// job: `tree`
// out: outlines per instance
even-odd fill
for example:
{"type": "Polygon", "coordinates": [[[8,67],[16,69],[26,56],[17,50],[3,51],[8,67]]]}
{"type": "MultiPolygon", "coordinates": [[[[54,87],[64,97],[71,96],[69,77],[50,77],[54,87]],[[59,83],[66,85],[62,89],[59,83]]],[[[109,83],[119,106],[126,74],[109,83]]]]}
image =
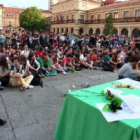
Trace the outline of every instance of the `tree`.
{"type": "Polygon", "coordinates": [[[36,31],[44,30],[45,26],[45,18],[42,14],[40,10],[35,7],[31,7],[29,8],[28,8],[19,15],[19,20],[20,26],[29,31],[31,31],[38,30],[36,31]]]}
{"type": "Polygon", "coordinates": [[[108,35],[113,33],[114,25],[113,27],[113,22],[112,13],[109,13],[109,15],[106,19],[105,21],[104,32],[105,35],[108,35]]]}

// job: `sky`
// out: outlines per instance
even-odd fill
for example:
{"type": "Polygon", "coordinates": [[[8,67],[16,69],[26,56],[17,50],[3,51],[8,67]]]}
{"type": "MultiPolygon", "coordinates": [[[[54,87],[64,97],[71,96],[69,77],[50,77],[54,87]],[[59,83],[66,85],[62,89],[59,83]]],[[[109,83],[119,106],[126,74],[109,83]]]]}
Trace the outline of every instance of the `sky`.
{"type": "Polygon", "coordinates": [[[0,0],[0,4],[9,5],[15,7],[27,8],[28,7],[35,6],[39,8],[40,9],[48,10],[48,0],[0,0]]]}

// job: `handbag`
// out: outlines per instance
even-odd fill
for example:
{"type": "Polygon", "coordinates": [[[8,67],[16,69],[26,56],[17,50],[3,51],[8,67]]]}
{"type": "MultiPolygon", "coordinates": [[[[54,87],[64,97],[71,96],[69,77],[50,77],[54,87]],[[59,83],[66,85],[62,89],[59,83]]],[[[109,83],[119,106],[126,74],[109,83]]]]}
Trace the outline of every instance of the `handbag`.
{"type": "Polygon", "coordinates": [[[46,76],[56,76],[57,75],[57,71],[54,69],[50,70],[52,71],[47,71],[46,69],[46,76]]]}

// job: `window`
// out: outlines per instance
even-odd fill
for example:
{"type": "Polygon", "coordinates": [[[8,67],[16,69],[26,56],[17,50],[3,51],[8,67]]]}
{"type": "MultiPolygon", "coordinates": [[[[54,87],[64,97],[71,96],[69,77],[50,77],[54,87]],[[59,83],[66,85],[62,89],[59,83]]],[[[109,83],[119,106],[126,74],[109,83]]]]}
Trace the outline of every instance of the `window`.
{"type": "Polygon", "coordinates": [[[140,17],[140,10],[136,10],[135,13],[135,17],[140,17]]]}
{"type": "Polygon", "coordinates": [[[72,15],[72,19],[74,19],[74,15],[72,15]]]}
{"type": "Polygon", "coordinates": [[[106,19],[109,15],[109,13],[106,13],[105,16],[106,19]]]}
{"type": "Polygon", "coordinates": [[[55,22],[55,17],[54,20],[55,22]]]}
{"type": "Polygon", "coordinates": [[[130,17],[129,16],[129,11],[124,11],[124,18],[130,17]]]}
{"type": "Polygon", "coordinates": [[[9,21],[9,25],[11,25],[11,21],[9,21]]]}
{"type": "Polygon", "coordinates": [[[94,20],[94,15],[91,15],[91,20],[94,20]]]}
{"type": "Polygon", "coordinates": [[[114,18],[118,18],[119,16],[118,17],[118,12],[115,12],[114,14],[114,18]]]}
{"type": "Polygon", "coordinates": [[[97,17],[97,19],[101,19],[101,14],[98,14],[97,17]]]}
{"type": "Polygon", "coordinates": [[[84,15],[81,15],[81,20],[84,20],[84,15]]]}
{"type": "Polygon", "coordinates": [[[69,16],[67,16],[66,19],[69,20],[69,16]]]}

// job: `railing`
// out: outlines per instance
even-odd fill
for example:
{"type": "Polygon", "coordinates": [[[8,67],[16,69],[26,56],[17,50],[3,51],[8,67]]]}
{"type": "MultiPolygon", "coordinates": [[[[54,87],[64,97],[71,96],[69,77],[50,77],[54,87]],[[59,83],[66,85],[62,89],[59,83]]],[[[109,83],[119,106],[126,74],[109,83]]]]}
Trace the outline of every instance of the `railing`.
{"type": "MultiPolygon", "coordinates": [[[[133,22],[140,22],[140,17],[130,17],[126,18],[119,18],[113,19],[113,23],[120,23],[133,22]]],[[[82,23],[79,19],[79,23],[83,24],[81,23],[92,24],[100,24],[105,23],[105,19],[100,19],[96,20],[86,20],[83,22],[82,20],[82,23]]]]}
{"type": "Polygon", "coordinates": [[[75,20],[74,19],[71,19],[67,20],[58,21],[54,21],[50,22],[53,24],[64,24],[71,23],[75,23],[75,20]]]}
{"type": "MultiPolygon", "coordinates": [[[[77,20],[71,19],[67,20],[57,22],[59,21],[53,21],[50,23],[55,24],[63,24],[72,23],[87,24],[101,24],[105,23],[105,19],[91,20],[87,20],[79,19],[77,20]]],[[[113,23],[119,23],[134,22],[140,22],[140,17],[129,17],[125,18],[119,18],[113,19],[113,23]]]]}

